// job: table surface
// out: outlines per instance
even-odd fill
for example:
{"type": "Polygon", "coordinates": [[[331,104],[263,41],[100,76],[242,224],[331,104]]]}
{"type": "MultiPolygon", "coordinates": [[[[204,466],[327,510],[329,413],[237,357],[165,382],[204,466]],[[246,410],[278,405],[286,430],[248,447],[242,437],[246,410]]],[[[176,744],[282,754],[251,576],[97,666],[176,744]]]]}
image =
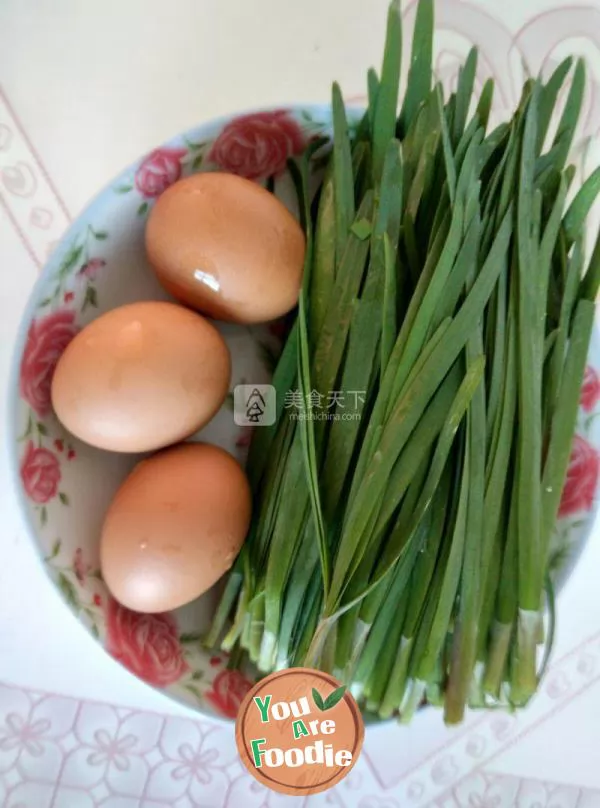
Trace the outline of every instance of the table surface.
{"type": "MultiPolygon", "coordinates": [[[[0,379],[4,392],[20,312],[50,249],[92,195],[123,167],[173,134],[216,115],[253,106],[327,99],[331,78],[339,79],[348,97],[361,97],[366,68],[380,59],[387,0],[228,0],[138,0],[83,3],[76,0],[4,0],[0,5],[0,379]]],[[[271,808],[292,800],[263,790],[242,769],[234,749],[233,728],[204,720],[148,688],[111,660],[76,623],[44,576],[14,505],[5,455],[0,464],[0,805],[9,808],[105,808],[218,807],[271,808]]],[[[558,636],[551,670],[535,702],[517,718],[498,713],[476,714],[457,730],[446,730],[437,711],[422,711],[409,729],[388,724],[368,730],[364,753],[352,773],[332,792],[307,799],[306,804],[377,808],[467,807],[471,808],[600,806],[598,748],[600,705],[600,610],[596,608],[600,551],[597,530],[560,598],[558,636]]],[[[533,71],[571,51],[587,55],[596,81],[587,100],[587,133],[597,136],[600,124],[600,0],[555,3],[550,0],[438,0],[438,71],[448,79],[472,43],[480,45],[500,86],[500,101],[510,108],[526,67],[533,71]]],[[[2,394],[0,415],[5,425],[6,395],[2,394]]]]}

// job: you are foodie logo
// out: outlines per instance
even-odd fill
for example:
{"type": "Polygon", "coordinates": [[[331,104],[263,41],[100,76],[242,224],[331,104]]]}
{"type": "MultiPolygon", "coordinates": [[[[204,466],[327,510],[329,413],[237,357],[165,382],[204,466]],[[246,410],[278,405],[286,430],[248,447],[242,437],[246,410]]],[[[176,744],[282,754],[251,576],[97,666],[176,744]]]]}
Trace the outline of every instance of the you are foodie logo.
{"type": "Polygon", "coordinates": [[[328,790],[345,777],[354,765],[361,751],[364,735],[364,725],[360,711],[354,699],[333,676],[308,668],[293,668],[271,674],[252,688],[242,703],[236,722],[236,741],[242,761],[253,776],[264,785],[280,793],[297,796],[313,794],[328,790]]]}

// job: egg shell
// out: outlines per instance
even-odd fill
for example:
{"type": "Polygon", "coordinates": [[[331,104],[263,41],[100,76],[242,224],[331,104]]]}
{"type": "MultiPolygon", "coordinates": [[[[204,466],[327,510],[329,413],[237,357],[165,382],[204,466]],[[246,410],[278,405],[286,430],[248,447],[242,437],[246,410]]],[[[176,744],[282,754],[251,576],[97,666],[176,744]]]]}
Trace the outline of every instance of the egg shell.
{"type": "Polygon", "coordinates": [[[172,610],[195,599],[208,589],[229,569],[238,553],[248,530],[251,513],[251,495],[246,475],[235,459],[224,450],[207,444],[185,444],[165,450],[138,464],[119,489],[106,515],[102,531],[100,554],[103,578],[113,596],[124,605],[138,612],[160,612],[172,610]]]}
{"type": "Polygon", "coordinates": [[[223,403],[229,387],[231,368],[229,351],[222,337],[213,325],[199,315],[173,303],[159,302],[142,302],[116,308],[99,317],[86,327],[72,340],[59,360],[52,380],[52,403],[59,419],[70,432],[93,446],[121,452],[140,452],[160,448],[185,438],[207,423],[223,403]]]}
{"type": "Polygon", "coordinates": [[[148,258],[164,288],[179,300],[215,318],[242,323],[264,322],[282,316],[296,305],[301,284],[305,249],[305,238],[301,227],[280,200],[255,182],[226,173],[201,173],[178,181],[159,197],[150,215],[146,230],[146,249],[148,258]]]}

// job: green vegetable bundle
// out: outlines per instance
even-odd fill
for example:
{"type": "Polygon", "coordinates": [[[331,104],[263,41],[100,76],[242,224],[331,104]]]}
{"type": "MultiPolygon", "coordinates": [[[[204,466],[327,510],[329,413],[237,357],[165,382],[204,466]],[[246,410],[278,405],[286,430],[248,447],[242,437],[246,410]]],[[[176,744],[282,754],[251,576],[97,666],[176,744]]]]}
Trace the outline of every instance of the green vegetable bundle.
{"type": "Polygon", "coordinates": [[[540,645],[548,651],[553,626],[544,626],[544,613],[553,614],[549,548],[567,468],[600,277],[600,237],[586,267],[583,226],[600,187],[600,169],[565,206],[575,169],[567,163],[583,99],[584,63],[565,60],[548,80],[528,80],[513,119],[486,133],[494,86],[489,80],[474,100],[477,52],[473,49],[460,72],[456,91],[446,100],[432,72],[433,1],[421,0],[418,8],[408,79],[398,118],[402,31],[399,1],[391,3],[382,73],[368,72],[368,111],[351,137],[339,86],[333,87],[333,147],[321,189],[311,206],[306,186],[310,153],[291,169],[298,185],[307,243],[304,281],[297,317],[273,378],[278,397],[276,425],[255,430],[248,467],[256,501],[251,533],[229,577],[207,642],[232,652],[233,665],[249,659],[263,672],[304,664],[333,672],[372,713],[409,719],[424,699],[443,706],[448,723],[461,721],[466,706],[523,706],[538,688],[540,645]],[[365,390],[358,420],[311,420],[311,391],[325,395],[332,390],[365,390]],[[283,405],[286,391],[301,389],[309,417],[294,421],[283,405]],[[573,78],[554,137],[548,135],[558,96],[570,72],[573,78]]]}

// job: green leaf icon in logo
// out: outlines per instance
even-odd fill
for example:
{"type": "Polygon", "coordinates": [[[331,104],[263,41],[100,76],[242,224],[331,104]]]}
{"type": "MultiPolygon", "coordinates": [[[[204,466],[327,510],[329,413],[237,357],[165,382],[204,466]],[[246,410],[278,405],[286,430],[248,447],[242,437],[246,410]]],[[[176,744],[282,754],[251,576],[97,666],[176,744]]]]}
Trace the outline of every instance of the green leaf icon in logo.
{"type": "Polygon", "coordinates": [[[342,685],[330,693],[328,697],[324,700],[317,690],[313,687],[312,692],[313,701],[320,711],[326,711],[336,706],[342,699],[346,690],[346,686],[342,685]]]}
{"type": "Polygon", "coordinates": [[[325,709],[324,703],[322,698],[318,691],[314,688],[312,688],[312,694],[313,700],[315,704],[319,710],[324,711],[325,709]]]}

